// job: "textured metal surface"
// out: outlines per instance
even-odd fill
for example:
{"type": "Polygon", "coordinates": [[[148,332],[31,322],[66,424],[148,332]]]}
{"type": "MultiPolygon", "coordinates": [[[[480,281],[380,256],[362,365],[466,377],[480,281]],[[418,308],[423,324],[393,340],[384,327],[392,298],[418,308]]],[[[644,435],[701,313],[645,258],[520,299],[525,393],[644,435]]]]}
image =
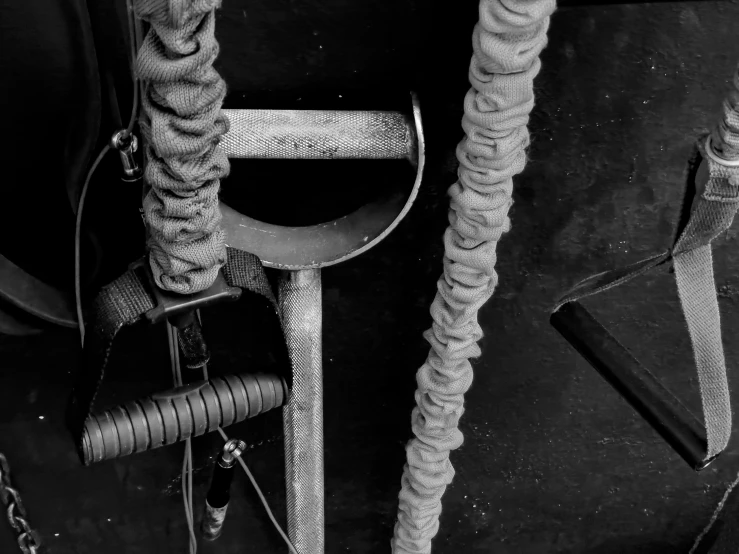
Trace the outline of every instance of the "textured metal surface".
{"type": "Polygon", "coordinates": [[[321,277],[319,268],[292,272],[283,272],[279,289],[279,302],[283,318],[288,347],[294,366],[293,386],[289,403],[283,408],[288,533],[299,554],[324,554],[324,479],[323,458],[322,329],[321,277]]]}
{"type": "Polygon", "coordinates": [[[230,129],[220,143],[229,158],[296,159],[400,159],[410,157],[415,140],[413,133],[413,122],[398,112],[374,111],[272,110],[228,110],[223,110],[230,123],[230,129]]]}
{"type": "Polygon", "coordinates": [[[225,427],[282,405],[287,397],[287,385],[280,376],[269,374],[244,374],[227,376],[176,388],[169,391],[120,405],[87,418],[83,434],[83,456],[85,465],[149,450],[214,431],[219,427],[225,427]]]}
{"type": "MultiPolygon", "coordinates": [[[[333,221],[305,227],[287,227],[265,223],[244,215],[221,203],[222,225],[227,234],[227,242],[229,246],[251,252],[258,256],[265,266],[292,270],[325,267],[350,259],[372,248],[385,238],[407,214],[418,195],[425,165],[425,146],[420,105],[417,94],[411,93],[414,127],[409,136],[412,142],[407,151],[409,159],[416,169],[416,177],[410,193],[396,191],[366,205],[352,213],[333,221]]],[[[339,115],[348,113],[371,114],[387,114],[391,112],[325,112],[339,115]]],[[[380,136],[376,138],[382,144],[384,137],[380,136]]]]}

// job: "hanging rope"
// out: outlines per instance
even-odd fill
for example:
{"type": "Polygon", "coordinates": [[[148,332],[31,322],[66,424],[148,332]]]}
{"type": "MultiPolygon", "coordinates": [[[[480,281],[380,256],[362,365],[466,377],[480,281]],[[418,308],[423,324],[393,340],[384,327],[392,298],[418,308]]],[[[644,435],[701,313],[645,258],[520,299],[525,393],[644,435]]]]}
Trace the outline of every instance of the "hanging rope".
{"type": "Polygon", "coordinates": [[[137,75],[145,87],[142,103],[145,117],[141,124],[146,146],[146,163],[144,178],[147,188],[143,204],[149,235],[150,264],[157,284],[161,288],[183,294],[193,293],[209,288],[226,260],[225,235],[220,226],[221,216],[218,201],[220,182],[229,172],[229,161],[218,145],[220,137],[228,131],[228,121],[220,111],[226,92],[226,84],[212,66],[219,53],[219,46],[215,38],[215,9],[220,6],[220,0],[135,0],[134,7],[137,17],[152,25],[139,50],[136,66],[137,75]]]}
{"type": "Polygon", "coordinates": [[[465,99],[462,124],[467,136],[456,149],[459,162],[458,181],[448,190],[451,197],[450,225],[445,234],[444,272],[438,283],[438,291],[430,310],[433,320],[432,328],[423,335],[431,346],[427,360],[417,373],[416,407],[411,415],[414,437],[407,446],[407,463],[402,477],[398,517],[391,549],[394,554],[430,553],[432,539],[438,531],[442,495],[455,474],[448,455],[464,441],[457,424],[463,412],[464,394],[472,383],[472,369],[469,359],[481,355],[478,344],[482,331],[477,321],[477,312],[491,296],[497,283],[495,268],[497,242],[510,226],[508,211],[512,203],[512,177],[523,171],[526,161],[525,149],[529,144],[528,117],[534,103],[533,81],[540,69],[539,54],[546,45],[549,17],[555,9],[557,0],[480,0],[480,19],[473,33],[473,53],[469,76],[472,86],[465,99]]]}
{"type": "Polygon", "coordinates": [[[725,99],[722,106],[722,115],[721,120],[711,134],[713,149],[717,155],[726,160],[735,160],[739,159],[739,65],[734,73],[732,87],[725,99]]]}

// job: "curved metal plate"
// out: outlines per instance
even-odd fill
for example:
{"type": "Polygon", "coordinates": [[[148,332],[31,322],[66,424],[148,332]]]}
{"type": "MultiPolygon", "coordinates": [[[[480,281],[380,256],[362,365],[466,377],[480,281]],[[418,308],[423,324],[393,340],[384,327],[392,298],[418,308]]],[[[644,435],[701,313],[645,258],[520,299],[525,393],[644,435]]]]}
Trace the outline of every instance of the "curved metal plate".
{"type": "Polygon", "coordinates": [[[70,328],[77,328],[76,312],[73,297],[41,281],[28,273],[0,254],[0,297],[26,312],[51,323],[70,328]]]}
{"type": "Polygon", "coordinates": [[[416,95],[412,94],[416,146],[412,151],[416,159],[412,160],[417,170],[415,182],[409,195],[394,193],[378,201],[370,203],[348,215],[329,222],[307,227],[286,227],[268,224],[243,215],[221,202],[223,218],[222,226],[226,232],[228,246],[250,252],[258,256],[265,266],[289,270],[294,270],[326,267],[352,258],[368,250],[380,242],[396,227],[409,211],[418,194],[425,164],[424,138],[419,103],[416,95]]]}
{"type": "Polygon", "coordinates": [[[43,330],[39,321],[30,321],[32,317],[9,305],[4,302],[0,302],[0,334],[12,336],[27,336],[41,333],[43,330]]]}

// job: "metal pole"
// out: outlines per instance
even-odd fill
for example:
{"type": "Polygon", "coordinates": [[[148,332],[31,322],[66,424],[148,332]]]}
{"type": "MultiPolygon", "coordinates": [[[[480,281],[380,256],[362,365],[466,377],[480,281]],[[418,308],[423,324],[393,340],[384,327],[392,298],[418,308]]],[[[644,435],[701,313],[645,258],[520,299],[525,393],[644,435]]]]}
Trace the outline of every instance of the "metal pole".
{"type": "Polygon", "coordinates": [[[323,456],[322,333],[321,275],[319,268],[295,271],[283,271],[279,288],[279,304],[283,319],[288,348],[294,365],[293,385],[289,403],[283,408],[288,534],[299,554],[324,554],[324,479],[323,456]]]}
{"type": "Polygon", "coordinates": [[[666,441],[694,470],[701,471],[714,459],[704,461],[707,444],[705,431],[700,421],[650,372],[629,352],[578,302],[569,302],[552,315],[550,321],[555,328],[612,386],[666,441]]]}

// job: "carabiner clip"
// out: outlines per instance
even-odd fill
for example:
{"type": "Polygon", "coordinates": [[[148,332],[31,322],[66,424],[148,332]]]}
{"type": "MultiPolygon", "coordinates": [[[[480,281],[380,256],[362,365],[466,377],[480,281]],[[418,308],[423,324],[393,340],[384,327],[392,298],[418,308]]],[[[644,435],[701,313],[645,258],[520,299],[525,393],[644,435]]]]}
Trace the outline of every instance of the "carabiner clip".
{"type": "Polygon", "coordinates": [[[138,141],[135,135],[129,133],[127,129],[122,129],[114,134],[110,143],[111,147],[118,151],[123,168],[122,181],[132,183],[141,179],[143,174],[141,167],[137,163],[133,154],[138,150],[138,141]]]}

